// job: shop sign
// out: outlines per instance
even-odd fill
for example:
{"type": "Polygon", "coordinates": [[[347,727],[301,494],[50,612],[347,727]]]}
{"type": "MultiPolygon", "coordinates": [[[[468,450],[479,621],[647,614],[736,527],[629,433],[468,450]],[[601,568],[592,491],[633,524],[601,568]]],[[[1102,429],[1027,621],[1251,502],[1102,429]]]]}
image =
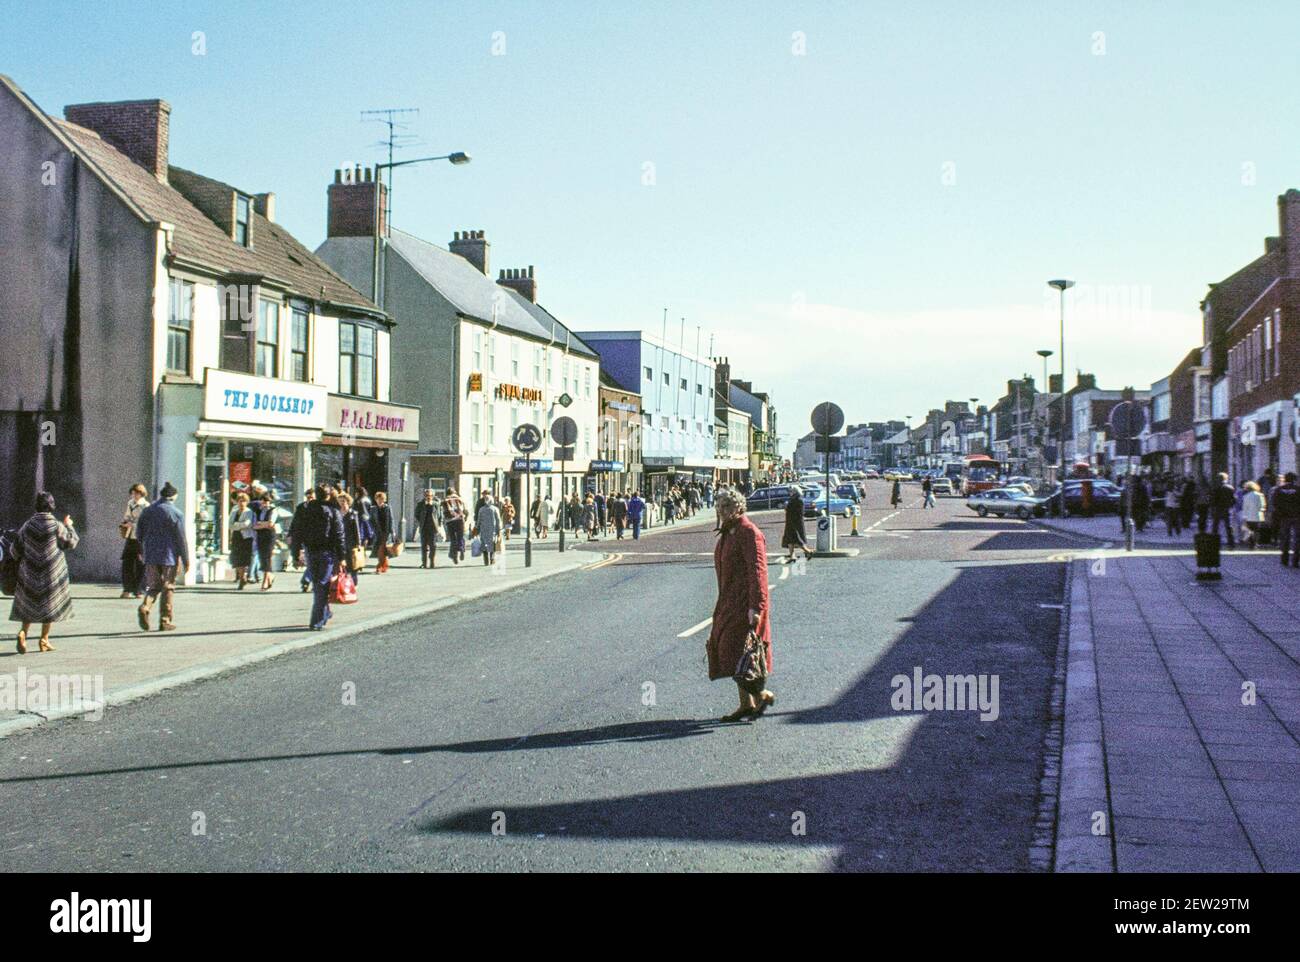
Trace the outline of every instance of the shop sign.
{"type": "Polygon", "coordinates": [[[530,471],[534,473],[550,473],[553,469],[553,459],[531,459],[521,458],[515,458],[512,462],[511,470],[514,472],[521,472],[530,471]]]}
{"type": "Polygon", "coordinates": [[[469,383],[468,388],[469,392],[481,392],[483,388],[483,377],[481,373],[471,373],[469,376],[469,383]]]}
{"type": "Polygon", "coordinates": [[[624,462],[616,460],[592,460],[590,467],[591,472],[613,472],[618,473],[625,470],[624,462]]]}
{"type": "Polygon", "coordinates": [[[525,388],[515,384],[501,383],[495,387],[494,395],[496,399],[513,400],[529,403],[541,403],[543,399],[543,393],[541,389],[531,388],[525,388]]]}
{"type": "Polygon", "coordinates": [[[398,442],[417,443],[419,439],[419,408],[402,406],[331,394],[327,403],[326,433],[339,436],[398,442]]]}
{"type": "Polygon", "coordinates": [[[638,413],[638,406],[633,404],[611,400],[607,402],[607,406],[612,409],[632,413],[638,413]]]}
{"type": "Polygon", "coordinates": [[[314,430],[325,428],[327,391],[324,386],[262,377],[207,368],[204,389],[204,420],[243,423],[314,430]]]}

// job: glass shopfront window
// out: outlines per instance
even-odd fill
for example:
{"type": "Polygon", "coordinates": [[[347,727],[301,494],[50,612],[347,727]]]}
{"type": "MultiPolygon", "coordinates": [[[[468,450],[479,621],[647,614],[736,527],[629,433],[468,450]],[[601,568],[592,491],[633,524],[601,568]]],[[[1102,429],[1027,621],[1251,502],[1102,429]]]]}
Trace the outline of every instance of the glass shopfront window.
{"type": "Polygon", "coordinates": [[[278,517],[283,527],[301,496],[297,467],[299,444],[209,439],[200,442],[198,472],[200,487],[197,493],[196,552],[208,557],[226,554],[229,549],[229,518],[234,496],[241,492],[249,492],[254,485],[264,488],[274,497],[278,517]]]}

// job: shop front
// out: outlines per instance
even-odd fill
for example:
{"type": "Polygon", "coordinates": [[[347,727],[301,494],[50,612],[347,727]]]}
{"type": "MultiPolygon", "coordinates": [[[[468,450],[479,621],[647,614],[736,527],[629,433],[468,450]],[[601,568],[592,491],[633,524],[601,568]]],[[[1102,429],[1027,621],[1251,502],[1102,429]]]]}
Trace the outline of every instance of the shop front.
{"type": "Polygon", "coordinates": [[[326,426],[320,442],[313,450],[313,472],[316,480],[340,484],[351,492],[363,487],[372,497],[376,491],[385,491],[395,504],[407,505],[406,491],[389,491],[390,486],[406,487],[406,480],[398,470],[389,468],[393,451],[414,450],[418,447],[420,408],[413,406],[381,402],[330,393],[326,405],[326,426]]]}
{"type": "Polygon", "coordinates": [[[311,449],[321,438],[325,425],[327,392],[323,386],[266,378],[208,368],[203,386],[168,386],[163,397],[163,431],[160,440],[159,460],[164,480],[172,480],[181,491],[195,559],[194,570],[186,572],[186,582],[222,580],[231,576],[226,563],[230,545],[229,516],[234,496],[260,487],[272,497],[282,532],[273,562],[278,571],[288,562],[287,527],[303,490],[312,483],[311,449]]]}

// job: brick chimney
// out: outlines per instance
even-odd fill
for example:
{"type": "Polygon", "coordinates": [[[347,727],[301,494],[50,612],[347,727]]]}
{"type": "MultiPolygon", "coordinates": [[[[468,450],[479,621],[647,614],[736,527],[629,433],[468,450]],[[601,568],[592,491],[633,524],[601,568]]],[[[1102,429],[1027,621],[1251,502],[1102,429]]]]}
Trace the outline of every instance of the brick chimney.
{"type": "Polygon", "coordinates": [[[481,230],[455,232],[453,239],[449,246],[449,251],[462,257],[468,261],[478,270],[485,275],[489,275],[489,260],[490,244],[485,238],[485,232],[481,230]]]}
{"type": "Polygon", "coordinates": [[[64,116],[70,122],[93,131],[110,144],[166,184],[168,176],[168,149],[170,104],[160,99],[148,100],[78,104],[65,106],[64,116]]]}
{"type": "Polygon", "coordinates": [[[1050,374],[1048,379],[1049,389],[1049,393],[1056,394],[1061,393],[1062,375],[1058,374],[1050,374]]]}
{"type": "Polygon", "coordinates": [[[1095,374],[1086,374],[1082,372],[1077,372],[1076,388],[1080,390],[1091,389],[1096,389],[1096,378],[1095,374]]]}
{"type": "Polygon", "coordinates": [[[537,300],[537,284],[534,274],[534,268],[531,264],[527,269],[500,269],[497,284],[514,290],[535,304],[537,300]]]}
{"type": "MultiPolygon", "coordinates": [[[[333,182],[328,187],[327,237],[373,237],[375,233],[376,212],[375,205],[375,194],[377,182],[373,177],[373,170],[358,165],[349,170],[336,169],[333,182]]],[[[380,237],[387,234],[386,214],[387,187],[380,184],[378,220],[380,237]]]]}
{"type": "Polygon", "coordinates": [[[1284,256],[1284,276],[1300,277],[1300,191],[1293,188],[1278,197],[1279,217],[1279,232],[1281,239],[1281,249],[1284,256]]]}

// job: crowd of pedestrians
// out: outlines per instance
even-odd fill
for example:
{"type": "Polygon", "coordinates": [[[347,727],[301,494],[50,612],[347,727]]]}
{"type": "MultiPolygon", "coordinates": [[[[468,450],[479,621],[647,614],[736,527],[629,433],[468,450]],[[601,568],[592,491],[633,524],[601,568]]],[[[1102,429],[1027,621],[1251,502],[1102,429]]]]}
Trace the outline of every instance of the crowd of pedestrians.
{"type": "Polygon", "coordinates": [[[1169,538],[1183,537],[1185,533],[1212,533],[1220,536],[1229,548],[1235,548],[1239,541],[1250,550],[1278,545],[1283,563],[1300,568],[1300,490],[1295,472],[1288,472],[1280,482],[1270,467],[1257,479],[1248,479],[1234,486],[1227,473],[1219,473],[1211,480],[1205,476],[1174,475],[1170,473],[1147,476],[1132,475],[1121,478],[1121,503],[1119,513],[1121,528],[1130,517],[1136,532],[1143,532],[1149,524],[1163,521],[1169,538]]]}

